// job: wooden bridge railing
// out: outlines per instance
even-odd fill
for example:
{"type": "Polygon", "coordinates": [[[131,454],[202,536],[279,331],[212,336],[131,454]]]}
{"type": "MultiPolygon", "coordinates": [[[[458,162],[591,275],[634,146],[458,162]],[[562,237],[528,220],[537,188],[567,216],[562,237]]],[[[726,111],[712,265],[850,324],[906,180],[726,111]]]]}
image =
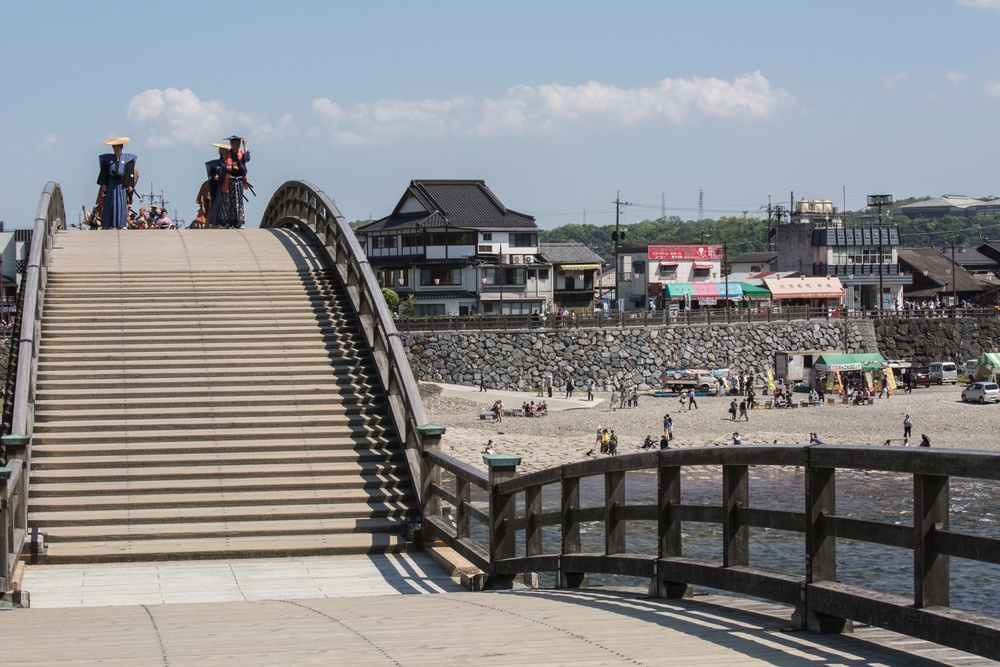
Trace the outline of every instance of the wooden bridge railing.
{"type": "MultiPolygon", "coordinates": [[[[395,426],[414,480],[421,478],[421,451],[424,446],[435,446],[443,430],[428,424],[417,384],[413,376],[392,317],[364,252],[343,215],[331,199],[314,185],[303,181],[288,181],[272,195],[261,221],[260,228],[296,228],[327,252],[328,267],[335,271],[360,322],[360,328],[371,350],[381,383],[385,390],[390,416],[395,426]]],[[[415,488],[418,500],[422,499],[422,488],[415,488]]]]}
{"type": "Polygon", "coordinates": [[[1000,455],[984,452],[821,445],[773,445],[643,452],[574,463],[515,477],[513,466],[491,467],[489,476],[433,449],[424,454],[428,466],[455,476],[454,492],[432,483],[427,492],[453,508],[451,515],[425,512],[424,528],[483,569],[492,585],[502,585],[525,573],[554,572],[558,587],[579,587],[588,573],[640,576],[649,582],[651,591],[662,597],[688,596],[692,584],[768,599],[795,607],[794,623],[817,632],[848,630],[853,620],[1000,660],[1000,618],[950,608],[950,557],[1000,565],[1000,539],[954,530],[949,527],[949,481],[954,477],[1000,481],[1000,455]],[[845,470],[884,471],[912,476],[913,525],[897,525],[898,516],[880,522],[837,514],[836,472],[845,470]],[[914,581],[912,598],[843,584],[837,581],[837,543],[838,538],[912,550],[914,581]],[[794,466],[803,469],[800,512],[750,506],[750,466],[794,466]],[[750,565],[750,528],[754,527],[805,534],[800,571],[786,573],[750,565]],[[684,504],[681,499],[682,469],[692,466],[721,466],[722,504],[713,506],[684,504]],[[683,557],[682,521],[721,524],[722,564],[683,557]],[[656,504],[643,505],[626,503],[625,473],[641,471],[656,474],[656,504]],[[626,522],[647,522],[656,528],[656,553],[638,553],[626,543],[626,522]],[[581,524],[603,522],[604,550],[598,554],[581,551],[581,524]],[[582,507],[580,495],[581,482],[588,478],[603,478],[604,506],[582,507]],[[553,486],[561,502],[558,507],[542,507],[542,488],[553,486]],[[542,537],[544,527],[559,533],[558,547],[546,549],[542,537]],[[475,507],[469,490],[474,486],[484,490],[487,509],[475,507]]]}
{"type": "Polygon", "coordinates": [[[55,232],[66,228],[63,198],[58,183],[50,182],[44,188],[36,215],[26,269],[22,277],[23,296],[18,317],[20,324],[10,345],[17,345],[16,367],[8,367],[8,374],[15,374],[13,395],[8,395],[5,400],[11,403],[9,423],[5,418],[2,444],[4,468],[0,476],[0,595],[11,589],[16,568],[27,541],[28,487],[31,467],[30,440],[33,430],[35,390],[39,341],[48,263],[55,232]]]}

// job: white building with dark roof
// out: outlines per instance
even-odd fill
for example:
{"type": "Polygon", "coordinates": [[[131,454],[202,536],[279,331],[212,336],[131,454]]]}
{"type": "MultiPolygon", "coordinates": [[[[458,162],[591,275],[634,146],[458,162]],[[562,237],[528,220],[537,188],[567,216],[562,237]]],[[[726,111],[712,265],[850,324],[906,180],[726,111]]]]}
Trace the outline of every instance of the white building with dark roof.
{"type": "Polygon", "coordinates": [[[486,315],[543,313],[551,309],[553,295],[552,266],[539,255],[538,230],[534,217],[506,208],[482,180],[413,180],[409,185],[390,215],[355,229],[381,285],[396,290],[404,300],[412,295],[415,301],[414,314],[420,316],[482,314],[486,315]]]}
{"type": "Polygon", "coordinates": [[[598,278],[603,262],[602,258],[583,243],[542,243],[539,248],[542,259],[553,266],[553,289],[554,307],[582,313],[592,312],[595,304],[595,287],[599,292],[601,287],[598,278]]]}

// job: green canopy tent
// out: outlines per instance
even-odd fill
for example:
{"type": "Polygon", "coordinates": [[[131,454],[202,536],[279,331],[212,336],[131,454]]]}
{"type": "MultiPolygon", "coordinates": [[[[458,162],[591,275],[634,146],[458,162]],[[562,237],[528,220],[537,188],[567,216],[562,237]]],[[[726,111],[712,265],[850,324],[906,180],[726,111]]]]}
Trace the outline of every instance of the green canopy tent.
{"type": "Polygon", "coordinates": [[[742,288],[743,297],[748,300],[770,300],[771,296],[771,292],[765,288],[744,282],[737,282],[736,284],[742,288]]]}
{"type": "Polygon", "coordinates": [[[975,376],[975,381],[984,381],[993,379],[1000,370],[1000,353],[983,352],[977,362],[977,366],[975,376]]]}
{"type": "Polygon", "coordinates": [[[828,353],[818,357],[813,364],[815,370],[828,372],[843,371],[873,371],[883,369],[887,364],[881,353],[836,354],[828,353]]]}

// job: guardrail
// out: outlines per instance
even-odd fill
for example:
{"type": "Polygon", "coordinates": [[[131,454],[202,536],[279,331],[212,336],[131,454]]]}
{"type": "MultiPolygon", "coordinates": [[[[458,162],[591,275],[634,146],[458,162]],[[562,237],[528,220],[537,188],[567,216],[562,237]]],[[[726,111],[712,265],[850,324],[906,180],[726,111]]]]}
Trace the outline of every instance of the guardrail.
{"type": "Polygon", "coordinates": [[[3,445],[5,466],[8,470],[0,478],[0,583],[0,594],[10,589],[16,568],[27,539],[28,488],[31,468],[30,440],[33,430],[35,388],[37,373],[38,348],[47,274],[47,267],[55,232],[66,228],[63,200],[59,184],[50,181],[44,188],[37,210],[26,270],[23,276],[23,297],[20,313],[20,327],[15,330],[17,347],[16,368],[8,367],[8,374],[15,373],[14,395],[6,398],[12,402],[9,425],[5,419],[3,445]]]}
{"type": "Polygon", "coordinates": [[[831,312],[825,308],[786,306],[779,310],[760,312],[743,309],[731,309],[728,313],[721,309],[709,309],[673,312],[668,311],[623,313],[606,316],[600,313],[565,317],[524,315],[406,317],[395,319],[398,331],[409,332],[562,329],[573,328],[604,328],[659,327],[816,320],[858,320],[895,318],[912,319],[973,317],[1000,319],[1000,309],[941,309],[933,311],[863,311],[831,312]]]}
{"type": "MultiPolygon", "coordinates": [[[[274,193],[263,215],[261,228],[296,228],[325,250],[329,266],[337,275],[360,322],[360,328],[372,352],[381,383],[386,392],[390,416],[396,428],[415,482],[421,478],[420,449],[427,443],[434,443],[439,435],[435,429],[426,430],[427,422],[418,387],[414,379],[390,312],[387,307],[376,278],[360,245],[341,212],[327,195],[310,183],[302,181],[288,181],[274,193]]],[[[422,498],[422,489],[416,488],[418,500],[422,498]]]]}
{"type": "MultiPolygon", "coordinates": [[[[488,475],[433,449],[424,453],[428,467],[454,476],[454,490],[430,483],[428,492],[453,508],[450,514],[426,512],[423,527],[485,571],[491,584],[502,585],[525,573],[554,572],[560,587],[578,587],[589,572],[644,577],[659,597],[689,596],[691,584],[767,599],[794,606],[793,623],[818,632],[844,631],[853,620],[1000,660],[1000,619],[950,608],[950,557],[1000,565],[1000,539],[950,529],[949,524],[949,481],[953,477],[1000,481],[1000,455],[984,452],[886,449],[860,446],[776,445],[643,452],[574,463],[515,477],[515,467],[493,464],[488,475]],[[882,522],[837,514],[837,470],[885,471],[913,476],[912,525],[900,525],[896,515],[882,522]],[[881,591],[844,585],[837,582],[837,543],[838,538],[911,550],[914,575],[913,597],[904,598],[881,591]],[[804,471],[801,495],[805,511],[789,511],[750,506],[750,466],[798,466],[804,471]],[[750,567],[750,527],[804,533],[805,543],[800,572],[783,572],[750,567]],[[691,466],[721,467],[721,503],[713,506],[681,503],[682,469],[691,466]],[[722,564],[683,557],[682,521],[721,524],[722,564]],[[656,504],[631,504],[626,501],[625,474],[640,471],[656,473],[656,504]],[[656,553],[638,553],[626,540],[627,522],[646,522],[656,527],[656,553]],[[581,525],[588,522],[602,523],[605,548],[600,554],[581,552],[581,525]],[[603,506],[581,507],[581,480],[600,477],[605,491],[603,506]],[[545,551],[541,534],[545,528],[559,532],[558,549],[545,551]],[[475,508],[470,491],[474,486],[486,491],[488,509],[475,508]],[[560,506],[543,508],[542,490],[551,486],[560,506]]],[[[979,582],[996,590],[996,582],[979,582]]]]}

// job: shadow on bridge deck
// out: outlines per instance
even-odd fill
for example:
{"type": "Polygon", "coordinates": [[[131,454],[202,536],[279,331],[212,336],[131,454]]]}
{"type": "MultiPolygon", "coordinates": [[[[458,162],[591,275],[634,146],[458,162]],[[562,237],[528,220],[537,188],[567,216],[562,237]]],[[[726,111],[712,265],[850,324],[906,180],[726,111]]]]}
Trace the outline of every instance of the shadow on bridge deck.
{"type": "Polygon", "coordinates": [[[177,665],[187,664],[238,665],[292,664],[405,665],[665,665],[887,665],[892,666],[987,665],[996,663],[875,629],[863,628],[855,636],[819,635],[789,630],[787,610],[770,604],[710,596],[683,601],[647,599],[623,591],[591,590],[541,590],[379,597],[133,606],[78,609],[27,609],[0,614],[0,632],[19,641],[6,643],[1,657],[4,665],[46,664],[177,665]]]}

